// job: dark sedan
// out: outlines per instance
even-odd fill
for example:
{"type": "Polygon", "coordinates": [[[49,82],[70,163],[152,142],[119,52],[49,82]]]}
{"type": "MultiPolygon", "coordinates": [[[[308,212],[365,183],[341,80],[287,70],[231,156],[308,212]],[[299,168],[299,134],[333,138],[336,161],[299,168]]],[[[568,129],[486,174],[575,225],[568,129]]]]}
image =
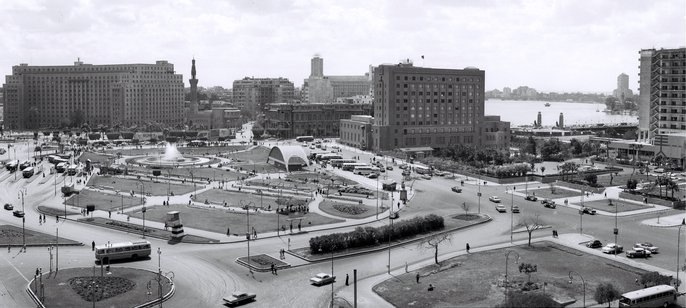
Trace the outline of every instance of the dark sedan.
{"type": "Polygon", "coordinates": [[[594,240],[587,243],[586,242],[586,247],[591,248],[601,248],[603,246],[600,240],[594,240]]]}

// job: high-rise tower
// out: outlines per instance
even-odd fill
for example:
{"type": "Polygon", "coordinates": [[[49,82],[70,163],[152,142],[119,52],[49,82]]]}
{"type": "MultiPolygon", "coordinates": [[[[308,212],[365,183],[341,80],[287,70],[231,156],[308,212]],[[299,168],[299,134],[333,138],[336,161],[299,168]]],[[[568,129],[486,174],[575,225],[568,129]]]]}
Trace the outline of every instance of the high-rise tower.
{"type": "Polygon", "coordinates": [[[320,78],[323,78],[323,60],[319,55],[315,55],[311,60],[311,73],[310,78],[316,77],[320,78]]]}
{"type": "Polygon", "coordinates": [[[197,89],[198,79],[196,79],[196,72],[195,59],[193,58],[192,60],[191,79],[189,79],[190,87],[190,111],[189,109],[190,114],[196,114],[198,111],[198,100],[197,89]]]}

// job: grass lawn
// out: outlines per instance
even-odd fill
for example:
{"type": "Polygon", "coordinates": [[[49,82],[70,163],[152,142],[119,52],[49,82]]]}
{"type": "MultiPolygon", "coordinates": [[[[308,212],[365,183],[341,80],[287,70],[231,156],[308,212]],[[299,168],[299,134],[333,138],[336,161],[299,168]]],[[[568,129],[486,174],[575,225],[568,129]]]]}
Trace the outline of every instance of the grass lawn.
{"type": "MultiPolygon", "coordinates": [[[[54,219],[54,216],[61,216],[63,217],[65,213],[64,208],[56,208],[44,206],[38,206],[38,211],[43,214],[47,214],[46,218],[47,220],[47,217],[52,216],[54,219]]],[[[67,209],[67,215],[71,215],[78,214],[80,213],[69,209],[67,209]]]]}
{"type": "MultiPolygon", "coordinates": [[[[82,218],[77,221],[94,225],[141,235],[143,234],[143,229],[142,225],[120,221],[97,217],[93,218],[82,218]]],[[[149,226],[145,226],[145,235],[170,240],[172,239],[172,235],[171,231],[161,229],[153,228],[149,226]]],[[[191,234],[187,234],[181,238],[181,242],[188,243],[200,243],[204,244],[209,243],[215,243],[219,240],[196,236],[191,234]]]]}
{"type": "Polygon", "coordinates": [[[376,207],[372,206],[362,205],[354,203],[333,201],[329,200],[325,200],[320,203],[319,208],[324,212],[328,214],[344,218],[356,219],[360,219],[376,215],[376,207]]]}
{"type": "Polygon", "coordinates": [[[143,185],[145,193],[149,193],[154,196],[160,196],[167,195],[168,188],[170,187],[172,192],[176,195],[181,195],[189,193],[193,191],[193,185],[175,184],[170,184],[161,179],[157,182],[152,182],[145,178],[140,181],[138,180],[118,177],[114,176],[99,176],[92,176],[87,185],[96,188],[102,186],[110,188],[113,190],[118,190],[123,193],[130,193],[132,190],[139,194],[141,193],[141,184],[143,185]]]}
{"type": "MultiPolygon", "coordinates": [[[[548,198],[552,199],[565,198],[580,196],[580,192],[572,191],[559,187],[555,187],[554,192],[552,194],[550,187],[544,184],[539,190],[538,188],[532,189],[531,186],[528,190],[528,194],[533,194],[540,199],[541,198],[548,198]]],[[[516,191],[523,193],[520,189],[516,191]]]]}
{"type": "MultiPolygon", "coordinates": [[[[0,246],[6,246],[10,245],[15,246],[20,246],[23,244],[22,233],[22,228],[10,225],[0,225],[0,246]]],[[[54,245],[57,239],[55,234],[48,234],[25,229],[25,238],[27,246],[40,245],[54,245]]],[[[61,245],[77,245],[81,243],[60,237],[58,243],[61,245]]],[[[21,218],[16,218],[20,221],[21,221],[21,218]]],[[[46,219],[50,219],[50,217],[46,217],[46,219]]]]}
{"type": "MultiPolygon", "coordinates": [[[[554,298],[562,300],[572,298],[578,301],[574,306],[580,306],[583,293],[581,280],[576,274],[572,284],[569,283],[569,271],[574,270],[583,276],[586,282],[586,305],[590,307],[594,303],[593,294],[598,284],[602,282],[611,282],[622,293],[642,288],[633,282],[645,271],[604,258],[585,254],[577,250],[558,245],[552,242],[539,242],[530,247],[525,245],[504,249],[499,249],[462,255],[448,260],[440,260],[440,266],[433,265],[389,279],[373,287],[375,292],[396,307],[411,307],[419,305],[423,307],[450,306],[493,307],[503,302],[505,298],[504,280],[506,256],[507,251],[512,250],[520,255],[519,263],[530,263],[537,266],[538,271],[531,274],[530,281],[542,287],[543,283],[547,283],[546,292],[554,298]],[[435,287],[434,291],[427,291],[429,283],[435,287]],[[416,283],[416,274],[420,275],[420,282],[416,283]]],[[[518,271],[518,265],[514,262],[516,255],[510,254],[509,271],[510,291],[518,291],[527,280],[527,275],[518,271]]],[[[543,292],[539,289],[531,292],[543,292]]]]}
{"type": "MultiPolygon", "coordinates": [[[[252,208],[275,209],[277,198],[269,196],[260,197],[260,195],[244,192],[233,192],[220,189],[211,189],[194,196],[193,199],[197,202],[205,202],[206,199],[210,204],[214,204],[222,206],[226,202],[229,207],[241,207],[241,200],[243,200],[243,204],[254,203],[249,207],[252,208]]],[[[284,196],[283,198],[286,203],[279,206],[283,207],[285,205],[302,206],[306,204],[306,201],[313,199],[307,195],[302,198],[297,198],[289,196],[284,196]]]]}
{"type": "Polygon", "coordinates": [[[108,164],[111,159],[115,157],[109,156],[104,154],[91,152],[85,152],[83,153],[82,153],[78,160],[79,161],[85,163],[87,159],[90,159],[93,164],[99,163],[103,165],[104,165],[108,164]]]}
{"type": "MultiPolygon", "coordinates": [[[[102,292],[96,298],[96,307],[134,307],[154,299],[157,295],[158,288],[156,282],[151,295],[147,295],[147,283],[158,275],[156,273],[144,270],[111,266],[111,275],[100,276],[100,269],[96,270],[95,282],[101,287],[102,292]]],[[[90,299],[90,292],[85,286],[90,283],[93,276],[92,267],[86,268],[74,268],[60,269],[58,274],[47,279],[47,273],[43,279],[45,300],[43,302],[46,307],[90,307],[93,303],[90,299]]],[[[162,283],[162,294],[170,292],[170,283],[162,283]]],[[[34,284],[31,284],[31,288],[35,291],[34,284]]]]}
{"type": "MultiPolygon", "coordinates": [[[[246,215],[245,211],[237,212],[233,212],[221,207],[209,208],[189,207],[186,205],[176,205],[172,204],[171,206],[155,206],[147,209],[146,216],[146,220],[162,222],[166,219],[166,213],[170,211],[179,211],[182,223],[186,227],[221,233],[226,234],[228,227],[232,233],[243,237],[246,231],[246,215]]],[[[306,214],[293,213],[289,215],[278,215],[278,223],[289,232],[290,226],[289,218],[293,222],[293,230],[297,232],[297,227],[299,220],[303,228],[312,225],[321,225],[341,222],[343,220],[332,219],[311,212],[306,214]]],[[[273,232],[277,230],[277,216],[274,212],[266,213],[260,213],[250,212],[250,226],[252,231],[253,226],[258,233],[266,232],[273,232]]],[[[142,212],[136,212],[131,215],[133,217],[142,218],[142,212]]]]}
{"type": "MultiPolygon", "coordinates": [[[[612,181],[612,185],[610,185],[610,174],[599,175],[598,178],[597,183],[606,187],[613,186],[626,186],[628,179],[634,179],[639,181],[646,181],[646,174],[640,174],[637,170],[632,177],[631,173],[625,174],[614,175],[614,172],[612,175],[613,180],[612,181]]],[[[648,176],[649,182],[654,182],[657,178],[653,176],[648,176]]],[[[631,168],[628,169],[631,170],[631,168]]]]}
{"type": "Polygon", "coordinates": [[[645,204],[636,202],[630,202],[622,200],[612,199],[602,200],[587,202],[585,202],[585,205],[596,209],[608,212],[621,212],[630,211],[648,208],[652,208],[652,206],[646,206],[645,204]],[[613,205],[611,207],[609,204],[609,200],[611,200],[613,205]]]}
{"type": "Polygon", "coordinates": [[[264,271],[271,270],[272,263],[277,269],[288,267],[288,263],[286,263],[280,260],[265,254],[261,254],[257,255],[250,255],[250,262],[248,262],[248,257],[242,257],[238,258],[238,261],[246,265],[249,264],[251,268],[252,268],[258,271],[264,271]]]}
{"type": "Polygon", "coordinates": [[[88,205],[95,205],[95,209],[98,210],[114,211],[122,209],[122,203],[124,208],[128,208],[142,204],[140,197],[132,197],[128,194],[123,193],[118,195],[83,189],[79,192],[81,193],[72,195],[66,202],[69,205],[84,208],[88,205]]]}

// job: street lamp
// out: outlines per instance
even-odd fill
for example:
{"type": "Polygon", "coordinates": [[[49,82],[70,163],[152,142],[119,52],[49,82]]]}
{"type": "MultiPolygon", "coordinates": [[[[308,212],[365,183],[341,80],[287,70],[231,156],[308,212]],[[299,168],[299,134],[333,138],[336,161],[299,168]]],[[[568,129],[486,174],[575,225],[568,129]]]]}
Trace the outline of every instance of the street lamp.
{"type": "Polygon", "coordinates": [[[158,256],[158,291],[160,299],[159,298],[160,307],[162,307],[162,294],[161,275],[161,249],[159,246],[157,250],[158,256]]]}
{"type": "Polygon", "coordinates": [[[21,197],[22,203],[22,213],[24,213],[24,215],[22,218],[22,233],[23,251],[26,252],[25,233],[25,216],[24,203],[24,199],[26,192],[26,188],[24,188],[19,190],[19,193],[21,197]]]}
{"type": "MultiPolygon", "coordinates": [[[[332,246],[331,249],[331,276],[334,277],[334,256],[335,246],[332,246]]],[[[335,278],[331,283],[331,305],[330,307],[334,308],[334,290],[335,278]]],[[[323,252],[323,250],[320,246],[319,251],[322,252],[323,252]]]]}
{"type": "Polygon", "coordinates": [[[145,239],[145,216],[146,210],[147,210],[145,206],[142,207],[143,219],[143,239],[145,239]]]}
{"type": "MultiPolygon", "coordinates": [[[[477,196],[478,194],[478,212],[480,215],[480,202],[482,194],[481,193],[480,188],[481,184],[481,180],[480,173],[478,173],[478,177],[477,181],[478,191],[477,196]]],[[[479,172],[478,170],[477,172],[479,172]]]]}
{"type": "Polygon", "coordinates": [[[676,287],[678,292],[678,290],[680,285],[679,276],[680,266],[679,268],[680,248],[681,227],[682,227],[686,224],[686,220],[685,218],[680,226],[679,224],[677,235],[677,259],[676,278],[676,287]]]}
{"type": "Polygon", "coordinates": [[[376,218],[378,221],[379,207],[379,198],[378,187],[379,189],[378,181],[378,177],[377,175],[376,182],[376,218]]]}
{"type": "Polygon", "coordinates": [[[387,268],[388,272],[386,273],[390,274],[391,260],[391,238],[393,227],[393,205],[392,200],[389,209],[389,220],[390,228],[388,234],[388,264],[387,268]]]}
{"type": "Polygon", "coordinates": [[[586,286],[584,278],[577,272],[573,271],[570,271],[569,274],[569,283],[571,284],[573,280],[573,275],[571,274],[575,274],[581,278],[583,287],[583,300],[582,307],[585,307],[585,304],[586,286]]]}
{"type": "Polygon", "coordinates": [[[251,262],[250,257],[250,236],[249,215],[249,206],[254,203],[251,201],[246,204],[244,204],[244,200],[240,200],[239,203],[241,207],[245,207],[246,211],[246,219],[247,217],[246,224],[246,235],[247,243],[248,263],[248,267],[250,272],[252,272],[250,262],[251,262]]]}
{"type": "Polygon", "coordinates": [[[513,186],[511,193],[511,227],[510,238],[511,244],[513,241],[513,218],[514,210],[513,212],[514,204],[514,194],[516,187],[517,186],[513,186]]]}
{"type": "Polygon", "coordinates": [[[505,284],[507,300],[509,301],[509,292],[508,273],[508,266],[509,256],[512,252],[513,253],[518,257],[515,259],[515,263],[518,263],[519,258],[520,260],[520,256],[516,251],[512,250],[511,250],[506,253],[506,260],[505,279],[505,284]]]}

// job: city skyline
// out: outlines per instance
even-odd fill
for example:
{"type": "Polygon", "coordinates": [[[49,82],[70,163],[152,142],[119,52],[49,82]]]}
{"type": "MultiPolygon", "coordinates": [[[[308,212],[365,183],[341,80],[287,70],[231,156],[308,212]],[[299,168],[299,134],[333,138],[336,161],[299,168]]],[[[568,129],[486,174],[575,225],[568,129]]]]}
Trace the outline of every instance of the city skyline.
{"type": "Polygon", "coordinates": [[[4,23],[0,29],[5,55],[0,61],[0,74],[10,75],[12,66],[22,63],[33,65],[70,65],[79,58],[89,64],[150,63],[160,59],[176,64],[176,72],[190,78],[190,59],[195,57],[202,87],[220,86],[230,88],[234,80],[250,77],[288,78],[299,88],[310,73],[310,60],[315,53],[324,58],[324,75],[361,75],[369,71],[369,65],[392,63],[409,58],[416,66],[458,69],[473,66],[486,71],[486,90],[525,85],[546,92],[592,92],[611,93],[616,87],[616,76],[623,72],[630,76],[629,89],[637,90],[639,50],[647,48],[676,48],[682,45],[686,30],[683,26],[686,4],[682,1],[605,1],[598,3],[579,3],[571,1],[490,1],[480,2],[452,1],[408,2],[376,1],[372,3],[349,1],[341,3],[313,1],[272,2],[233,1],[227,2],[183,1],[159,3],[121,3],[68,1],[52,2],[6,2],[0,16],[4,23]]]}

